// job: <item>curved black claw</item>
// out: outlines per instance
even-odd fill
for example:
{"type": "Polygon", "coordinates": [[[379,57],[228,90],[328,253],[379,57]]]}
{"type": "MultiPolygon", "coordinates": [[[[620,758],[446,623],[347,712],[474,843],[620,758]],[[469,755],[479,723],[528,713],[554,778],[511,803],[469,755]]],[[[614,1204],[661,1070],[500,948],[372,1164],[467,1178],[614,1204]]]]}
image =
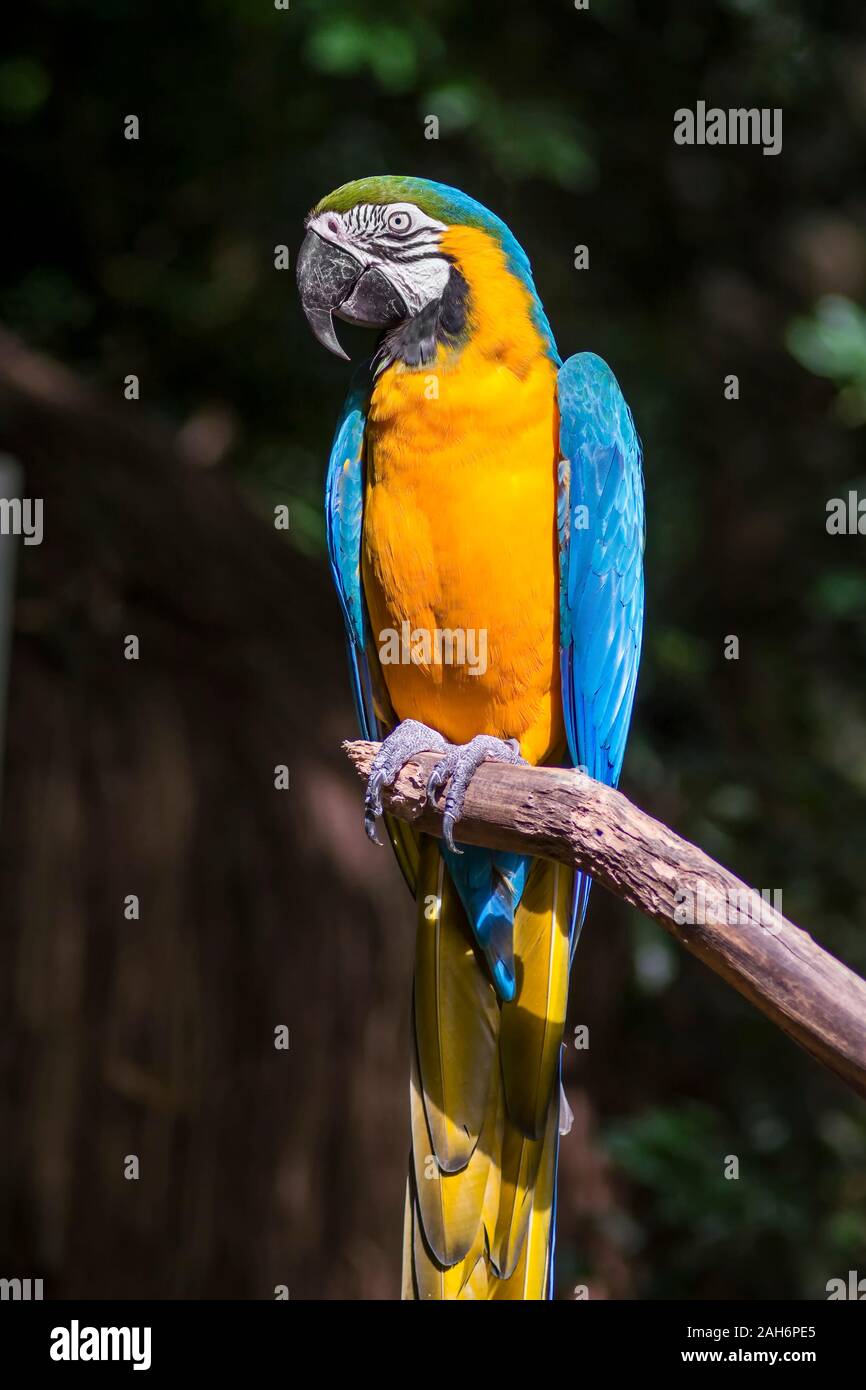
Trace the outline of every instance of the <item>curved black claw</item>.
{"type": "Polygon", "coordinates": [[[382,790],[392,786],[402,766],[418,753],[424,751],[445,751],[448,746],[441,734],[418,721],[409,719],[402,722],[385,738],[373,762],[365,794],[364,821],[366,833],[373,843],[381,844],[376,832],[376,822],[383,812],[381,797],[382,790]]]}
{"type": "Polygon", "coordinates": [[[477,768],[485,761],[498,761],[513,764],[526,763],[519,751],[519,745],[516,739],[503,740],[489,735],[477,735],[469,743],[462,745],[449,745],[445,757],[434,767],[427,784],[427,795],[434,803],[438,793],[445,783],[450,781],[443,812],[443,837],[449,849],[456,854],[463,853],[454,843],[453,833],[455,824],[462,814],[466,791],[477,768]]]}

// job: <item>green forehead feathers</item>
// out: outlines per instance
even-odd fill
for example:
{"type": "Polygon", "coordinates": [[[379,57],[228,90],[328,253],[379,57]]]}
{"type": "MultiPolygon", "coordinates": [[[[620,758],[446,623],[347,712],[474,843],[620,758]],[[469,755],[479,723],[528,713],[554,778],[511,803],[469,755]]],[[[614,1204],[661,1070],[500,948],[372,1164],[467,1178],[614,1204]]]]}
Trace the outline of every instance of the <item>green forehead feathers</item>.
{"type": "Polygon", "coordinates": [[[318,214],[326,211],[345,212],[358,205],[367,204],[413,203],[425,214],[447,224],[459,224],[483,227],[492,232],[507,232],[505,225],[484,207],[458,189],[423,179],[406,176],[374,176],[353,181],[343,185],[322,199],[313,211],[318,214]]]}

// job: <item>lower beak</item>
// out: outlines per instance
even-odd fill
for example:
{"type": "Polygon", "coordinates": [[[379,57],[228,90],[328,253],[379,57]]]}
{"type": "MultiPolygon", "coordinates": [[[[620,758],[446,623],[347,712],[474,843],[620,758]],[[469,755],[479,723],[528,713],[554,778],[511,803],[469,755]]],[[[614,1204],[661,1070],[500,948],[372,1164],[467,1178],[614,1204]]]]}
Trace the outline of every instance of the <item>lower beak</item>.
{"type": "Polygon", "coordinates": [[[302,244],[297,263],[297,278],[303,310],[316,338],[337,356],[349,360],[338,340],[334,329],[333,316],[368,327],[384,328],[396,325],[407,316],[407,307],[403,298],[379,268],[365,267],[351,253],[326,240],[310,228],[302,244]]]}

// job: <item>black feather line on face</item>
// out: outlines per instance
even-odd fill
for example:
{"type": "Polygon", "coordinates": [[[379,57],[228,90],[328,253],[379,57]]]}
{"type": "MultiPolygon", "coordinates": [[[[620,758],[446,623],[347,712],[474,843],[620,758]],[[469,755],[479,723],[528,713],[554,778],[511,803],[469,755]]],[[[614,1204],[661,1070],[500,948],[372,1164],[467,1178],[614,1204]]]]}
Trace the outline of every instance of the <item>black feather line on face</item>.
{"type": "Polygon", "coordinates": [[[380,242],[372,242],[368,248],[370,254],[384,261],[402,264],[414,264],[425,260],[436,259],[442,259],[442,254],[436,243],[429,243],[431,250],[421,250],[410,245],[404,246],[393,246],[380,242]]]}
{"type": "Polygon", "coordinates": [[[377,375],[391,365],[399,361],[412,368],[430,365],[435,359],[439,345],[451,348],[459,346],[466,339],[469,305],[469,287],[457,266],[452,264],[448,281],[441,297],[425,306],[418,314],[387,334],[383,339],[374,358],[374,370],[377,375]]]}

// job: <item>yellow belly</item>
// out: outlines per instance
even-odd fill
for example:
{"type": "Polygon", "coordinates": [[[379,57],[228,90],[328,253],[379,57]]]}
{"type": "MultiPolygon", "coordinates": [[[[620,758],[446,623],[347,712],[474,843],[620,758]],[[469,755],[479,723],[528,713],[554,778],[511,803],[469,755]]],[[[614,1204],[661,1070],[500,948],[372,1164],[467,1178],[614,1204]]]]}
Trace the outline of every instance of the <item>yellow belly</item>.
{"type": "Polygon", "coordinates": [[[371,402],[366,439],[367,482],[362,553],[362,576],[373,635],[390,700],[399,719],[413,717],[440,731],[449,742],[465,742],[478,732],[519,739],[523,756],[536,763],[564,744],[559,682],[555,472],[558,455],[555,368],[540,355],[520,379],[501,364],[475,361],[467,351],[456,369],[443,362],[428,373],[392,366],[378,379],[371,402]]]}

